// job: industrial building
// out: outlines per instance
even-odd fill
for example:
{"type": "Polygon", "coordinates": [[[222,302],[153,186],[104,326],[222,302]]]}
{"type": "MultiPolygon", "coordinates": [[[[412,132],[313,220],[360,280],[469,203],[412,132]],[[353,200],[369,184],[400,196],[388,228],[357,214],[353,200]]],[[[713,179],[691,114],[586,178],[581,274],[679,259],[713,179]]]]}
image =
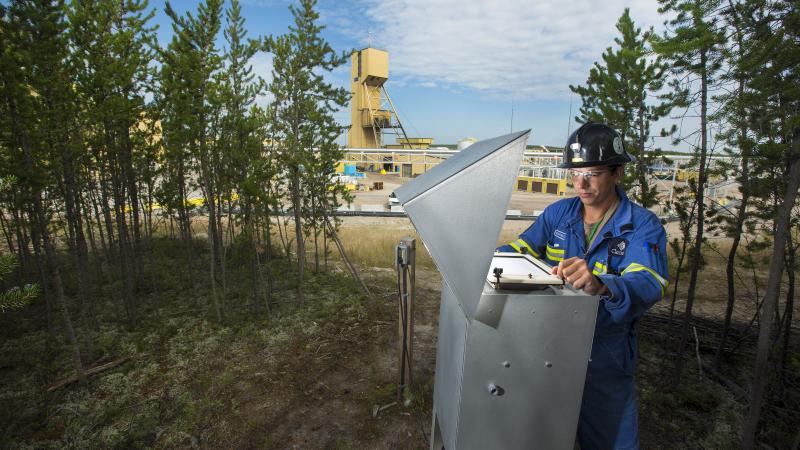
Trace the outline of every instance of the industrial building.
{"type": "MultiPolygon", "coordinates": [[[[354,164],[361,170],[368,172],[378,172],[395,173],[405,178],[412,178],[428,171],[456,152],[465,149],[475,142],[475,138],[464,138],[458,144],[458,151],[453,151],[445,148],[431,149],[434,139],[426,137],[408,137],[384,84],[389,79],[389,52],[370,47],[354,52],[351,56],[351,123],[348,133],[346,155],[343,164],[354,164]],[[394,136],[394,143],[386,142],[394,136]]],[[[547,178],[533,173],[532,167],[523,167],[516,184],[518,190],[563,195],[566,191],[566,182],[562,171],[552,171],[554,178],[547,178]]]]}
{"type": "MultiPolygon", "coordinates": [[[[351,123],[347,136],[347,146],[344,157],[336,171],[343,173],[345,165],[357,167],[359,171],[393,173],[404,178],[413,178],[428,171],[450,157],[468,148],[477,140],[469,136],[459,141],[456,149],[433,147],[434,139],[427,137],[408,137],[385,85],[389,78],[389,53],[369,46],[351,54],[351,123]]],[[[533,151],[533,147],[526,149],[514,186],[516,191],[542,193],[561,196],[567,193],[567,177],[565,171],[556,167],[561,161],[560,148],[555,152],[543,146],[534,146],[545,151],[533,151]]],[[[653,171],[655,182],[663,185],[671,200],[674,183],[697,179],[698,171],[686,168],[690,155],[685,156],[670,156],[671,164],[663,164],[653,171]]],[[[710,160],[711,165],[727,158],[714,156],[710,160]]],[[[725,180],[712,179],[713,183],[724,183],[725,180]]],[[[719,195],[724,197],[727,191],[722,189],[719,195]]]]}

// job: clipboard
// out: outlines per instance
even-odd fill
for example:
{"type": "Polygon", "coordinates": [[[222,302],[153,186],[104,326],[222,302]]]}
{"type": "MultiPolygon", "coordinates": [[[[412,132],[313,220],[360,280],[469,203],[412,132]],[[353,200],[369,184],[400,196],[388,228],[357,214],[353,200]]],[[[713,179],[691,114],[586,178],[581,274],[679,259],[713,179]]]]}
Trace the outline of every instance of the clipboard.
{"type": "Polygon", "coordinates": [[[487,276],[487,280],[491,286],[497,289],[533,290],[545,288],[549,286],[564,286],[564,281],[560,278],[551,274],[549,265],[527,254],[504,252],[494,253],[487,276]],[[497,272],[499,272],[499,280],[497,272]]]}

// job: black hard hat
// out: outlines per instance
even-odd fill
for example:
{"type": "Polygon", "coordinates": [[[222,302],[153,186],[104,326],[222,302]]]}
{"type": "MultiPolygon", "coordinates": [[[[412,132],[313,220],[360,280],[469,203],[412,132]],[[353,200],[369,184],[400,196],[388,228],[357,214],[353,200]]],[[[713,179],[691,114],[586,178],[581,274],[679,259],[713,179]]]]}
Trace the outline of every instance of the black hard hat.
{"type": "Polygon", "coordinates": [[[634,158],[625,151],[623,141],[619,133],[607,125],[590,121],[584,124],[570,135],[564,149],[562,164],[558,164],[558,168],[575,168],[616,165],[632,162],[634,158]]]}

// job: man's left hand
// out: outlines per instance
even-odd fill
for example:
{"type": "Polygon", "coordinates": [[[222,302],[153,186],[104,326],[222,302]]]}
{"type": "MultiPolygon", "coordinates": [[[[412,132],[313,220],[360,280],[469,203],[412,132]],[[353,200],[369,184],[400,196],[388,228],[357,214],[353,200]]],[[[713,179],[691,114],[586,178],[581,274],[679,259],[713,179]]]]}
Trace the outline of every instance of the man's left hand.
{"type": "Polygon", "coordinates": [[[608,288],[596,277],[591,273],[585,260],[578,257],[572,257],[562,261],[551,270],[553,274],[562,278],[576,289],[582,289],[586,294],[593,295],[603,295],[608,293],[608,288]]]}

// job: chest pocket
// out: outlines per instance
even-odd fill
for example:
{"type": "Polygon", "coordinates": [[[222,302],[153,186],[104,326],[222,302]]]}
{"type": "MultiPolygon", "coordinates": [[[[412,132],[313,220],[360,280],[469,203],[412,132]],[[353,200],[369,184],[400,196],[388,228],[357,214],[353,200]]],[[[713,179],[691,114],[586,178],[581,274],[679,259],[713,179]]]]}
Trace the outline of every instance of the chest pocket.
{"type": "Polygon", "coordinates": [[[546,244],[546,258],[550,261],[556,263],[563,261],[565,254],[565,249],[567,241],[567,232],[561,228],[554,230],[554,231],[550,239],[546,244]]]}

